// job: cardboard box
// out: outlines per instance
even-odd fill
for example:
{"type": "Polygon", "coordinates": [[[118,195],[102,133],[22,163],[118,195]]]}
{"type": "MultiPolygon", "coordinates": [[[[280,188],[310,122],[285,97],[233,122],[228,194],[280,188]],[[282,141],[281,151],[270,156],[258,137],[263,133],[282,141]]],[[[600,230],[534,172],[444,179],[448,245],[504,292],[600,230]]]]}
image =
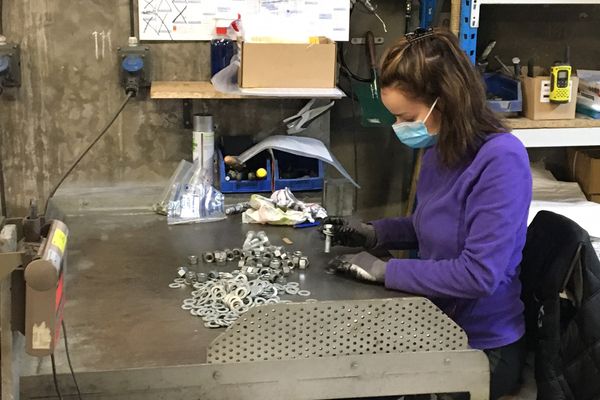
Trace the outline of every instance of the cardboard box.
{"type": "Polygon", "coordinates": [[[325,39],[318,44],[249,43],[242,43],[241,67],[239,71],[239,85],[243,88],[335,88],[336,68],[336,43],[325,39]]]}
{"type": "Polygon", "coordinates": [[[596,201],[600,200],[600,149],[569,149],[568,154],[568,158],[569,166],[573,179],[577,181],[588,198],[596,198],[590,201],[596,201]]]}
{"type": "Polygon", "coordinates": [[[550,76],[543,76],[529,77],[525,76],[523,79],[523,112],[525,117],[534,120],[575,119],[577,96],[577,92],[579,80],[576,76],[572,76],[571,85],[571,102],[563,104],[556,104],[550,102],[547,95],[549,92],[550,80],[550,76]]]}
{"type": "Polygon", "coordinates": [[[588,200],[593,202],[600,203],[600,194],[595,194],[593,195],[589,195],[587,196],[588,200]]]}

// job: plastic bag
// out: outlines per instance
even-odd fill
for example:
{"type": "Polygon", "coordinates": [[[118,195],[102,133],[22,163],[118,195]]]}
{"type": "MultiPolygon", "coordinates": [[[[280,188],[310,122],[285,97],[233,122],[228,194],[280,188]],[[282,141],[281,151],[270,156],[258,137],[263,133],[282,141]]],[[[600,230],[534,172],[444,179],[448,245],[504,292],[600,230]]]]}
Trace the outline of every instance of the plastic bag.
{"type": "Polygon", "coordinates": [[[198,160],[193,164],[186,162],[172,184],[167,210],[167,219],[168,225],[216,221],[225,219],[224,206],[225,202],[223,194],[217,190],[212,186],[207,172],[203,170],[198,160]]]}
{"type": "Polygon", "coordinates": [[[181,160],[176,169],[162,193],[160,197],[159,201],[153,204],[152,208],[157,214],[164,215],[168,215],[168,207],[173,187],[176,183],[181,182],[184,180],[186,174],[190,171],[192,164],[185,160],[181,160]]]}
{"type": "Polygon", "coordinates": [[[221,70],[217,73],[211,78],[211,82],[216,90],[220,92],[227,93],[236,93],[240,91],[237,79],[238,77],[238,71],[241,64],[240,60],[239,51],[232,57],[229,65],[221,70]]]}

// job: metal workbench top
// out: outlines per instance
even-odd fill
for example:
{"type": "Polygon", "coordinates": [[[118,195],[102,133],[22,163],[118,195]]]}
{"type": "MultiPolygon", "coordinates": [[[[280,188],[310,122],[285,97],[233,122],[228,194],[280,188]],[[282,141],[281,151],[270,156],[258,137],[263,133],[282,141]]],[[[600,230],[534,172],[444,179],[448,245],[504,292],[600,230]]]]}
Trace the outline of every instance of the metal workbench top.
{"type": "MultiPolygon", "coordinates": [[[[288,280],[300,282],[301,288],[311,291],[311,298],[319,300],[351,300],[396,297],[399,293],[387,290],[381,286],[362,283],[337,275],[330,275],[325,272],[326,264],[335,254],[354,250],[334,248],[331,254],[323,254],[324,245],[316,228],[299,229],[242,224],[240,216],[230,217],[224,221],[201,224],[168,226],[164,217],[149,213],[121,214],[96,213],[67,218],[70,235],[65,314],[71,355],[76,371],[83,372],[117,370],[146,367],[179,366],[206,363],[206,346],[225,329],[208,329],[203,326],[203,321],[180,308],[182,299],[189,296],[189,288],[172,289],[167,286],[176,276],[176,266],[187,265],[187,256],[194,254],[200,256],[205,251],[242,246],[247,230],[265,230],[273,245],[283,245],[292,250],[300,250],[310,258],[310,267],[305,271],[295,271],[288,280]],[[286,246],[282,241],[282,236],[290,239],[295,243],[286,246]]],[[[40,367],[31,362],[24,375],[47,374],[48,362],[40,367]]],[[[229,263],[227,267],[207,266],[200,263],[196,266],[198,271],[214,269],[230,271],[236,267],[235,263],[229,263]]],[[[67,371],[63,350],[59,347],[57,360],[59,372],[67,371]]],[[[301,301],[306,298],[289,296],[292,300],[301,301]]]]}

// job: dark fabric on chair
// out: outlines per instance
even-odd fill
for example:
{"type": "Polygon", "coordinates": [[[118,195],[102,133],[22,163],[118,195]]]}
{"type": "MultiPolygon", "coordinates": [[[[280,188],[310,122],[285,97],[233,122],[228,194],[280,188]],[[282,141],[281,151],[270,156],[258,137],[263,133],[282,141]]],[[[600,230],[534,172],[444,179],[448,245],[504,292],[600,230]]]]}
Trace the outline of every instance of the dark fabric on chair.
{"type": "Polygon", "coordinates": [[[538,388],[538,400],[570,399],[579,400],[600,399],[600,262],[594,251],[588,233],[568,218],[546,211],[540,211],[529,227],[521,265],[521,279],[523,284],[522,299],[525,304],[526,337],[529,348],[536,352],[535,375],[538,388]],[[564,286],[568,296],[560,296],[564,286]]]}

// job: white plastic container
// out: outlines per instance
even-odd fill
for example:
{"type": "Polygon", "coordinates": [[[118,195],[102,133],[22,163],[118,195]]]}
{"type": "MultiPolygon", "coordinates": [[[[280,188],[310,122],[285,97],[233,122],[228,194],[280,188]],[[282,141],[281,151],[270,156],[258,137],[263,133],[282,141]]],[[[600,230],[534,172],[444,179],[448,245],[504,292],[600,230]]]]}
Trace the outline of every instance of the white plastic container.
{"type": "Polygon", "coordinates": [[[212,175],[214,152],[214,131],[213,116],[209,115],[195,114],[193,117],[193,136],[192,141],[193,161],[195,162],[199,159],[203,169],[212,175]]]}

